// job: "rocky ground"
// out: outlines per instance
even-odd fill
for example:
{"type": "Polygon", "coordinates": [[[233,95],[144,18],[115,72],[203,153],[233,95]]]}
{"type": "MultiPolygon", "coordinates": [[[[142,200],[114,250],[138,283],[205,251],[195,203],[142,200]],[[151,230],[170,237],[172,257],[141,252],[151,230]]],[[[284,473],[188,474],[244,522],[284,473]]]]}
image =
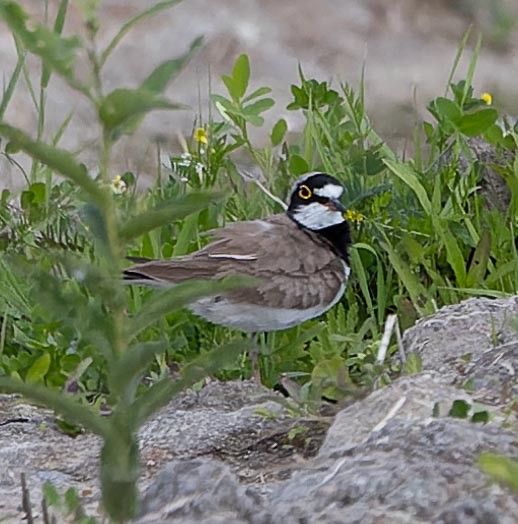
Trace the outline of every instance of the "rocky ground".
{"type": "MultiPolygon", "coordinates": [[[[516,397],[518,354],[518,296],[502,300],[472,299],[446,308],[420,321],[403,335],[404,352],[415,352],[423,358],[423,373],[394,379],[393,383],[342,409],[333,417],[290,417],[274,394],[248,382],[210,383],[198,393],[187,392],[171,403],[143,428],[140,434],[143,500],[137,522],[268,524],[279,523],[414,523],[511,524],[518,521],[518,496],[489,480],[476,465],[482,451],[492,451],[518,459],[515,413],[509,408],[516,397]],[[489,411],[490,419],[486,425],[448,416],[454,401],[464,400],[472,409],[489,411]]],[[[14,396],[1,396],[0,407],[0,522],[22,522],[20,474],[25,472],[37,522],[40,511],[41,484],[48,479],[60,489],[75,486],[89,511],[97,511],[99,494],[96,476],[99,440],[85,433],[73,439],[57,430],[50,412],[28,405],[14,396]]]]}
{"type": "MultiPolygon", "coordinates": [[[[161,141],[166,151],[178,146],[178,134],[190,135],[197,111],[207,118],[209,75],[215,92],[222,92],[221,75],[229,72],[237,56],[245,51],[251,57],[254,86],[269,85],[278,103],[269,113],[269,122],[285,116],[291,132],[300,130],[301,121],[285,108],[290,95],[290,84],[297,81],[297,65],[301,64],[307,77],[347,82],[357,86],[364,63],[368,112],[381,136],[400,149],[404,148],[415,122],[426,115],[426,103],[443,92],[462,35],[470,25],[485,37],[475,81],[476,93],[493,92],[496,105],[511,113],[516,110],[518,95],[515,79],[518,62],[518,33],[515,29],[518,18],[518,4],[512,0],[321,0],[317,3],[311,0],[282,1],[267,0],[186,0],[178,6],[138,26],[130,32],[107,63],[104,76],[106,91],[118,86],[135,86],[160,62],[184,52],[196,36],[205,35],[205,46],[189,67],[167,91],[170,98],[191,106],[193,110],[178,112],[157,112],[146,118],[143,127],[135,136],[121,141],[115,152],[115,171],[130,170],[145,176],[154,173],[155,143],[161,141]]],[[[67,88],[59,78],[52,79],[48,94],[47,124],[49,135],[58,128],[70,110],[75,113],[62,144],[81,152],[81,158],[95,169],[97,130],[93,113],[79,96],[67,88]]],[[[100,48],[109,42],[123,22],[144,8],[153,4],[156,0],[104,0],[99,35],[100,48]]],[[[36,129],[36,113],[26,90],[21,87],[6,115],[7,120],[31,132],[36,129]]],[[[0,72],[8,79],[17,58],[10,33],[0,25],[0,72]]],[[[84,30],[75,3],[71,2],[70,14],[65,27],[65,35],[83,34],[84,30]]],[[[3,184],[20,185],[20,174],[5,162],[0,165],[3,184]]],[[[41,15],[43,3],[23,0],[22,4],[33,13],[41,15]]],[[[38,69],[34,61],[29,60],[29,70],[37,86],[38,69]]],[[[465,77],[470,54],[460,62],[459,75],[465,77]]],[[[258,143],[268,134],[264,129],[254,136],[258,143]]],[[[51,16],[59,2],[49,0],[51,16]]]]}

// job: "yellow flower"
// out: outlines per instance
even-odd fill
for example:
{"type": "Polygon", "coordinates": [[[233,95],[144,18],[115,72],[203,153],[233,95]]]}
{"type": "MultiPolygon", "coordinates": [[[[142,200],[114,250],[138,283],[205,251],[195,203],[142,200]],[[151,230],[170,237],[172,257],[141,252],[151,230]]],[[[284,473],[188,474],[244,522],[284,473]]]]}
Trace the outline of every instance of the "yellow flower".
{"type": "Polygon", "coordinates": [[[365,217],[360,213],[356,211],[348,209],[344,214],[344,218],[354,223],[358,223],[363,221],[365,217]]]}
{"type": "Polygon", "coordinates": [[[193,136],[196,141],[205,144],[209,143],[208,142],[206,131],[205,129],[200,127],[195,130],[193,136]]]}
{"type": "Polygon", "coordinates": [[[489,93],[485,92],[481,95],[481,99],[488,105],[492,105],[492,95],[489,93]]]}
{"type": "Polygon", "coordinates": [[[123,181],[121,176],[117,175],[112,181],[111,186],[112,192],[115,194],[121,194],[125,192],[127,187],[125,182],[123,181]]]}

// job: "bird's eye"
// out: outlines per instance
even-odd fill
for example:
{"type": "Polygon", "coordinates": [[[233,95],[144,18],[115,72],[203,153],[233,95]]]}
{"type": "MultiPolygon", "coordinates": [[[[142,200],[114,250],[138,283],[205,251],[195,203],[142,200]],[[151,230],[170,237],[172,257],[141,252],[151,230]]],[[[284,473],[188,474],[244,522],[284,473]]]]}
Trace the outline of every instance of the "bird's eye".
{"type": "Polygon", "coordinates": [[[310,188],[306,185],[301,185],[298,192],[299,197],[305,200],[311,198],[312,194],[312,192],[310,188]]]}

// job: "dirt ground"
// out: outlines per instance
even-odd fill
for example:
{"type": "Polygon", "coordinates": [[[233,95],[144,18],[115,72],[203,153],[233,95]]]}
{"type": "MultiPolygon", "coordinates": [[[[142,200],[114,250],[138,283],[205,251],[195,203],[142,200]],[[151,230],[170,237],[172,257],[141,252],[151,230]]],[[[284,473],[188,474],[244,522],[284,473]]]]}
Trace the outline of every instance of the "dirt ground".
{"type": "MultiPolygon", "coordinates": [[[[197,111],[207,117],[209,78],[214,91],[222,92],[220,75],[228,72],[237,56],[244,52],[251,58],[253,84],[272,86],[277,104],[267,114],[270,123],[282,116],[287,119],[291,133],[297,131],[302,123],[295,114],[284,109],[290,98],[290,85],[297,81],[297,67],[300,62],[307,77],[347,82],[356,87],[364,64],[368,111],[379,134],[396,147],[403,149],[416,120],[426,117],[425,105],[431,98],[442,94],[462,35],[471,24],[485,37],[475,79],[476,93],[492,92],[496,105],[511,113],[518,114],[518,91],[516,80],[518,69],[518,2],[513,0],[284,0],[186,0],[175,7],[139,25],[127,35],[107,63],[104,76],[106,92],[118,86],[135,86],[160,62],[184,52],[196,36],[205,35],[205,47],[187,69],[168,89],[167,97],[190,106],[192,110],[173,112],[156,112],[147,117],[139,133],[120,141],[115,152],[114,171],[132,170],[143,175],[153,172],[157,139],[166,152],[178,146],[178,135],[190,135],[197,111]]],[[[72,109],[75,114],[61,145],[81,151],[81,159],[95,170],[96,138],[98,131],[92,111],[80,96],[54,76],[48,92],[47,126],[49,137],[72,109]]],[[[101,47],[107,44],[123,22],[154,2],[150,0],[103,0],[99,39],[101,47]]],[[[7,113],[6,120],[31,132],[36,130],[36,112],[25,89],[20,88],[7,113]]],[[[16,54],[11,35],[5,26],[0,23],[0,71],[6,83],[15,64],[16,54]]],[[[75,2],[71,2],[70,15],[65,26],[65,35],[84,34],[82,21],[75,2]]],[[[17,185],[22,177],[2,159],[0,187],[17,185]]],[[[44,2],[22,0],[22,5],[41,17],[44,2]]],[[[29,60],[29,70],[37,85],[38,69],[35,60],[29,60]]],[[[465,76],[469,56],[460,61],[459,76],[465,76]]],[[[259,143],[268,134],[266,129],[256,133],[253,138],[259,143]]],[[[51,18],[59,0],[49,0],[51,18]]]]}

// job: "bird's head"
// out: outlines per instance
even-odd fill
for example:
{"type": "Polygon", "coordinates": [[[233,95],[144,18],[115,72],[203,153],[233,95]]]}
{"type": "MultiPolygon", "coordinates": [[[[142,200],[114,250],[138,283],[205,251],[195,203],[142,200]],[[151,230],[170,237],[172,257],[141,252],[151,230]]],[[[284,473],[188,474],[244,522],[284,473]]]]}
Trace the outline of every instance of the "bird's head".
{"type": "Polygon", "coordinates": [[[343,187],[337,179],[325,173],[311,173],[305,175],[297,180],[292,189],[287,214],[299,225],[310,230],[316,231],[340,224],[346,221],[344,217],[345,208],[339,200],[343,192],[343,187]]]}

